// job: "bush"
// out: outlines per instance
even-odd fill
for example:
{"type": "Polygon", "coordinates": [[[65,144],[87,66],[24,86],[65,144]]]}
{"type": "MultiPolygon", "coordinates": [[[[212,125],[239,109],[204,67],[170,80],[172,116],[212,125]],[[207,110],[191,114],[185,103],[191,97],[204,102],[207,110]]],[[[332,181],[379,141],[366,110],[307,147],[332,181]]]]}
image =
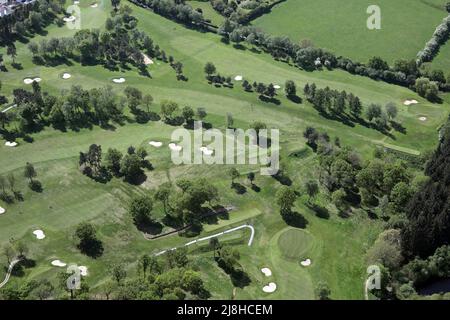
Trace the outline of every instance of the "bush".
{"type": "Polygon", "coordinates": [[[38,192],[42,192],[43,190],[41,182],[37,180],[32,180],[34,181],[29,182],[29,188],[33,191],[38,192]]]}

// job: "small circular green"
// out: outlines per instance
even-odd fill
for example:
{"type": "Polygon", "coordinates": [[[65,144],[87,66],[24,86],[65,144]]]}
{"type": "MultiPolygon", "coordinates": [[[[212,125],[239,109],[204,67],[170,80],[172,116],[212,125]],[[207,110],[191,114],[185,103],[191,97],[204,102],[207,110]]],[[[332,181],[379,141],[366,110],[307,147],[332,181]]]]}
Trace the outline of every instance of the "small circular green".
{"type": "Polygon", "coordinates": [[[290,259],[296,259],[303,258],[308,251],[311,247],[314,239],[312,235],[305,231],[300,229],[288,229],[282,233],[279,237],[278,242],[278,246],[283,256],[290,259]]]}

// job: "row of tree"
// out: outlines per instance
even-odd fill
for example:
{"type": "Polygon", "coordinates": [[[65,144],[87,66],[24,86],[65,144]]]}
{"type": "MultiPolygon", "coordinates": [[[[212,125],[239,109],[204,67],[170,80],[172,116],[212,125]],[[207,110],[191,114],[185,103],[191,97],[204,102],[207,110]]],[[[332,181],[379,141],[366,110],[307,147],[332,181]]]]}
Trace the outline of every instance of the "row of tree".
{"type": "Polygon", "coordinates": [[[152,164],[145,158],[149,155],[145,148],[141,147],[136,149],[132,146],[129,147],[126,154],[124,156],[118,149],[109,148],[103,160],[102,149],[100,145],[92,144],[87,152],[80,152],[79,159],[79,163],[80,171],[85,175],[99,182],[108,182],[113,176],[118,177],[123,177],[125,181],[136,184],[143,181],[144,172],[142,168],[152,169],[152,164]]]}

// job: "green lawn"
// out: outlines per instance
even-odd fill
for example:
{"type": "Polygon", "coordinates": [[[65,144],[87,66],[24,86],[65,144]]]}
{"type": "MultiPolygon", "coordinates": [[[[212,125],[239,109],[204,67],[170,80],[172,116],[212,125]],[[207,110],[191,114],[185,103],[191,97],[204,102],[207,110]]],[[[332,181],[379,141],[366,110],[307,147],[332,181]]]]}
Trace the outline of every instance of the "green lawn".
{"type": "Polygon", "coordinates": [[[372,56],[380,56],[390,63],[397,59],[404,58],[414,59],[419,51],[430,38],[437,26],[446,15],[444,8],[445,0],[424,1],[420,0],[381,0],[376,2],[365,0],[348,0],[344,1],[326,0],[288,0],[273,8],[271,13],[267,14],[252,22],[252,24],[272,34],[289,36],[294,42],[306,39],[312,40],[315,46],[329,49],[338,55],[342,55],[361,62],[367,62],[372,56]],[[366,12],[369,5],[378,5],[381,10],[381,30],[369,30],[365,24],[369,16],[366,12]]]}
{"type": "MultiPolygon", "coordinates": [[[[324,280],[329,283],[334,299],[361,299],[365,269],[364,252],[374,240],[381,228],[381,222],[370,219],[359,211],[347,219],[340,218],[331,208],[331,217],[327,220],[319,218],[306,206],[304,197],[296,202],[296,209],[309,221],[305,231],[312,236],[313,244],[307,253],[314,263],[310,268],[302,268],[297,262],[285,258],[278,247],[279,237],[289,230],[280,216],[274,197],[280,185],[274,178],[257,175],[255,182],[260,192],[253,191],[244,173],[260,169],[255,166],[237,166],[242,175],[238,180],[246,189],[246,193],[239,195],[231,189],[226,167],[205,165],[173,166],[167,146],[174,127],[158,122],[138,124],[131,121],[108,130],[96,128],[62,132],[49,128],[32,135],[34,142],[28,143],[20,139],[18,148],[10,148],[0,145],[0,174],[15,173],[26,201],[10,205],[0,203],[7,211],[0,219],[0,246],[12,239],[22,239],[30,245],[30,257],[36,261],[36,267],[24,270],[22,276],[13,276],[10,286],[19,285],[24,279],[41,278],[54,279],[60,270],[50,265],[53,258],[89,267],[88,282],[93,291],[98,290],[107,277],[110,264],[125,260],[131,275],[135,272],[136,260],[141,253],[151,253],[181,245],[192,240],[176,235],[156,240],[145,240],[126,213],[128,202],[132,195],[153,191],[162,183],[184,177],[206,177],[220,190],[221,204],[237,206],[230,216],[205,224],[203,236],[245,223],[251,223],[257,231],[252,247],[247,247],[249,231],[241,231],[220,241],[236,245],[241,253],[241,263],[251,279],[250,286],[236,289],[236,299],[312,299],[315,283],[324,280]],[[146,172],[147,179],[140,187],[132,186],[116,179],[106,184],[97,183],[82,175],[77,168],[78,155],[93,143],[100,144],[105,152],[110,146],[125,151],[128,146],[145,146],[155,170],[146,172]],[[76,224],[87,220],[98,226],[99,236],[105,247],[103,257],[91,259],[77,252],[73,232],[76,224]],[[29,191],[21,172],[27,160],[34,163],[44,188],[42,194],[29,191]],[[261,292],[267,280],[259,269],[266,266],[272,269],[278,288],[274,295],[261,292]],[[31,233],[37,228],[45,230],[48,237],[40,242],[31,233]],[[147,145],[150,140],[161,140],[165,145],[158,149],[147,145]]],[[[24,70],[15,70],[5,55],[8,72],[0,74],[4,92],[10,97],[13,89],[25,86],[22,79],[28,76],[41,76],[43,89],[56,93],[75,84],[88,88],[109,85],[119,94],[128,84],[154,96],[153,111],[158,111],[161,100],[172,99],[182,106],[205,107],[208,113],[205,120],[218,129],[225,129],[225,115],[232,112],[237,127],[246,128],[255,120],[263,120],[272,128],[281,129],[281,155],[295,187],[316,176],[317,161],[313,153],[306,149],[302,133],[307,126],[313,126],[333,137],[339,136],[342,144],[352,146],[366,159],[370,158],[375,147],[381,143],[414,153],[434,148],[437,141],[437,127],[447,119],[450,99],[440,105],[431,104],[406,88],[386,84],[340,71],[304,72],[249,49],[239,50],[222,43],[217,35],[190,30],[143,9],[132,6],[141,27],[168,53],[183,63],[188,82],[176,81],[175,73],[169,65],[158,61],[149,67],[152,78],[143,77],[135,69],[112,72],[100,66],[81,66],[77,62],[53,67],[37,66],[32,63],[26,45],[17,43],[18,55],[16,60],[22,64],[24,70]],[[242,75],[248,80],[284,85],[285,80],[293,79],[300,89],[308,82],[358,94],[365,104],[395,102],[399,108],[399,120],[405,128],[405,133],[392,131],[392,138],[360,125],[351,126],[321,117],[308,103],[296,104],[285,98],[282,92],[278,93],[279,105],[264,103],[254,94],[244,92],[238,81],[232,89],[209,86],[204,78],[203,67],[206,61],[212,61],[222,75],[242,75]],[[412,98],[420,101],[420,105],[405,107],[401,102],[412,98]],[[121,75],[127,79],[125,84],[113,84],[111,78],[121,75]],[[71,72],[72,79],[61,80],[61,72],[71,72]],[[426,115],[429,120],[423,123],[418,120],[419,115],[426,115]],[[300,157],[288,156],[303,149],[300,157]]],[[[211,253],[199,247],[191,249],[191,258],[200,269],[213,298],[229,299],[234,289],[228,277],[211,259],[211,253]]],[[[82,7],[82,17],[97,17],[89,22],[89,27],[101,27],[110,8],[108,2],[96,9],[89,7],[87,0],[82,7]]],[[[73,30],[63,27],[49,26],[47,37],[73,34],[73,30]]],[[[154,210],[155,219],[163,216],[162,205],[156,204],[154,210]]],[[[324,196],[318,202],[328,205],[329,199],[324,196]]],[[[0,255],[0,264],[5,266],[5,258],[0,255]]],[[[41,35],[32,40],[39,41],[41,35]]]]}
{"type": "Polygon", "coordinates": [[[218,12],[213,9],[209,1],[202,1],[188,0],[188,4],[195,9],[201,8],[203,16],[207,19],[211,20],[211,23],[217,26],[219,26],[223,23],[224,19],[225,18],[218,13],[218,12]]]}

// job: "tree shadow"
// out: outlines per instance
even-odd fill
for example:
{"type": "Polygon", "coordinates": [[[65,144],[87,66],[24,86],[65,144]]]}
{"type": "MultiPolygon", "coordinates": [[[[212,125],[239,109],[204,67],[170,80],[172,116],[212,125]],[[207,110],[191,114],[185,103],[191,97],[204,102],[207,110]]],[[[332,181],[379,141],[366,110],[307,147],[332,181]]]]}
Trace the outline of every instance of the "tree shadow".
{"type": "Polygon", "coordinates": [[[326,208],[316,204],[307,204],[308,208],[315,212],[316,216],[323,219],[329,219],[330,215],[329,210],[326,208]]]}
{"type": "Polygon", "coordinates": [[[301,214],[295,211],[289,211],[287,212],[282,212],[281,214],[284,221],[290,226],[303,229],[307,227],[308,222],[305,217],[301,214]]]}
{"type": "Polygon", "coordinates": [[[85,240],[83,241],[77,246],[80,251],[90,257],[94,259],[98,258],[99,257],[103,254],[104,249],[103,245],[101,241],[97,239],[88,239],[90,240],[85,240]]]}
{"type": "Polygon", "coordinates": [[[237,194],[242,195],[246,193],[247,191],[246,187],[243,185],[239,183],[233,182],[231,186],[232,190],[233,188],[237,194]]]}
{"type": "Polygon", "coordinates": [[[160,222],[156,221],[150,221],[146,223],[140,223],[136,225],[137,229],[142,232],[149,235],[153,236],[156,235],[161,234],[162,230],[163,230],[163,226],[160,222]]]}
{"type": "Polygon", "coordinates": [[[406,128],[400,123],[399,123],[395,121],[391,121],[390,123],[392,128],[396,131],[402,133],[402,134],[406,134],[407,132],[406,128]]]}
{"type": "Polygon", "coordinates": [[[263,96],[264,95],[260,95],[259,98],[262,101],[266,103],[272,103],[276,105],[280,105],[281,104],[280,100],[276,99],[278,98],[263,96]]]}
{"type": "Polygon", "coordinates": [[[300,96],[296,95],[288,95],[287,98],[294,103],[299,104],[303,103],[302,102],[302,98],[300,96]]]}

